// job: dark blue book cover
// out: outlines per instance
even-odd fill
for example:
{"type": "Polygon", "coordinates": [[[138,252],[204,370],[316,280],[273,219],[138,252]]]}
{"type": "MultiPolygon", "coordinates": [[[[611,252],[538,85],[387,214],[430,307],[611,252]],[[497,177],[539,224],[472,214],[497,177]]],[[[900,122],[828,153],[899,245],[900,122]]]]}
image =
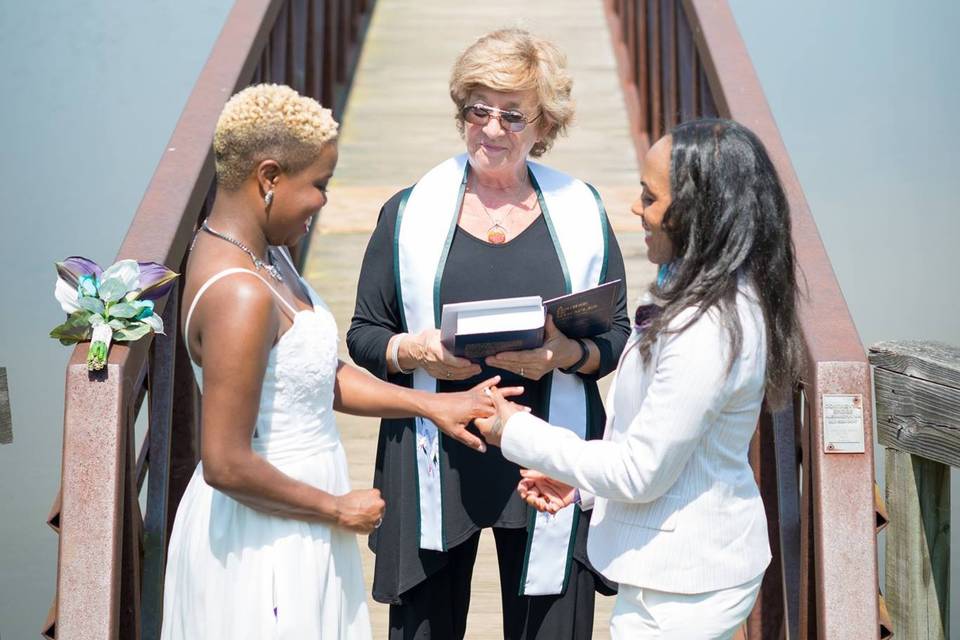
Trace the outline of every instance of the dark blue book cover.
{"type": "Polygon", "coordinates": [[[543,344],[544,332],[543,327],[531,329],[493,332],[477,334],[456,335],[453,351],[455,355],[466,358],[476,362],[481,361],[488,356],[507,351],[515,351],[539,348],[543,344]]]}
{"type": "Polygon", "coordinates": [[[544,306],[546,313],[552,315],[555,324],[560,331],[569,338],[585,338],[595,336],[606,332],[610,329],[622,281],[618,279],[586,290],[545,301],[544,306]]]}

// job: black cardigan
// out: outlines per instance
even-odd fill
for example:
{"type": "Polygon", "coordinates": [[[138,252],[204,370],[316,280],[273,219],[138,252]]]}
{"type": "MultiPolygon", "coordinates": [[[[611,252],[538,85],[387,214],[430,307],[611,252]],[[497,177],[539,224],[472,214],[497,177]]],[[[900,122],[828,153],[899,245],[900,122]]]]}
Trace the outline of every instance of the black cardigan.
{"type": "MultiPolygon", "coordinates": [[[[377,554],[372,596],[380,602],[399,604],[400,595],[443,566],[446,554],[419,549],[415,443],[416,433],[412,419],[381,421],[374,481],[388,505],[384,522],[370,537],[370,548],[377,554]]],[[[490,246],[458,228],[445,267],[440,287],[441,303],[518,295],[541,295],[546,298],[564,294],[562,270],[542,216],[506,245],[490,246]]],[[[519,467],[503,458],[498,448],[491,447],[482,455],[449,438],[441,438],[441,462],[444,481],[444,536],[449,549],[468,538],[479,529],[491,526],[513,528],[526,527],[528,510],[514,491],[519,478],[519,467]]],[[[366,250],[359,280],[355,313],[346,339],[352,360],[379,377],[404,386],[412,386],[412,375],[387,374],[386,349],[391,336],[403,331],[394,273],[394,236],[401,191],[385,204],[366,250]]],[[[605,281],[624,279],[611,331],[593,339],[600,349],[600,370],[583,377],[588,399],[588,439],[601,437],[606,418],[595,380],[613,371],[630,333],[623,259],[608,221],[608,261],[605,281]]],[[[475,379],[458,382],[438,381],[438,391],[461,390],[499,372],[503,385],[521,384],[528,390],[518,401],[532,407],[535,414],[542,415],[546,398],[539,383],[486,367],[475,379]]],[[[589,516],[587,511],[580,520],[574,557],[587,567],[585,545],[589,516]]]]}

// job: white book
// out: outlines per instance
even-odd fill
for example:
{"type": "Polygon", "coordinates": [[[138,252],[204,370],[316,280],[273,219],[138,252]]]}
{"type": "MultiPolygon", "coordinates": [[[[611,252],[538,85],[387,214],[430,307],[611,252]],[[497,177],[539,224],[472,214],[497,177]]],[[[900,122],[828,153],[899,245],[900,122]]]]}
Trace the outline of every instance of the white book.
{"type": "Polygon", "coordinates": [[[444,305],[441,318],[441,341],[445,347],[456,355],[476,360],[505,351],[532,349],[542,345],[545,315],[541,296],[520,297],[449,304],[444,305]]]}
{"type": "Polygon", "coordinates": [[[506,351],[517,351],[537,348],[543,344],[546,313],[551,314],[558,329],[570,338],[592,337],[610,329],[622,283],[616,280],[585,290],[544,301],[539,295],[448,304],[443,306],[441,317],[441,343],[455,355],[479,361],[487,356],[506,351]]]}

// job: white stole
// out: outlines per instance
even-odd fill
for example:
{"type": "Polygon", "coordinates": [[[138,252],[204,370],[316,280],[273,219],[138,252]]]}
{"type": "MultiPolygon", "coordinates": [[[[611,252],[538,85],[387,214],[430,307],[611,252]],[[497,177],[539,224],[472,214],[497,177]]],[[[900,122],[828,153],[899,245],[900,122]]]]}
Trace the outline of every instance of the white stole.
{"type": "MultiPolygon", "coordinates": [[[[446,259],[456,226],[466,181],[467,157],[466,153],[446,161],[429,171],[400,201],[394,247],[396,283],[404,330],[413,333],[439,327],[441,308],[439,302],[440,284],[446,259]]],[[[528,165],[564,274],[567,292],[577,292],[597,285],[605,278],[607,258],[607,226],[605,213],[597,193],[585,183],[531,161],[528,165]]],[[[532,512],[520,591],[522,595],[548,595],[562,593],[568,580],[579,508],[567,508],[554,516],[532,512]]],[[[443,499],[438,428],[431,421],[418,417],[416,438],[420,549],[447,551],[443,525],[443,499]]],[[[575,375],[568,375],[556,370],[549,375],[549,421],[585,437],[588,416],[587,399],[583,382],[575,375]]],[[[436,392],[436,380],[419,368],[413,374],[414,388],[436,392]]]]}

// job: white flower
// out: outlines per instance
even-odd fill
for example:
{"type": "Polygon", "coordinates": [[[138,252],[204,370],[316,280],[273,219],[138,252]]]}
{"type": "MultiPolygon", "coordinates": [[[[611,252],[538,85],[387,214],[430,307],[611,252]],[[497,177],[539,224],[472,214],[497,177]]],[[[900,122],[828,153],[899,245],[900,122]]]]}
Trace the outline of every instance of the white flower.
{"type": "Polygon", "coordinates": [[[114,279],[120,280],[125,287],[124,293],[139,288],[140,269],[136,260],[126,259],[117,262],[106,269],[102,274],[99,279],[101,283],[114,279]]]}
{"type": "Polygon", "coordinates": [[[62,279],[58,277],[56,282],[55,291],[55,297],[60,304],[62,308],[68,315],[80,309],[76,287],[71,286],[62,279]]]}

